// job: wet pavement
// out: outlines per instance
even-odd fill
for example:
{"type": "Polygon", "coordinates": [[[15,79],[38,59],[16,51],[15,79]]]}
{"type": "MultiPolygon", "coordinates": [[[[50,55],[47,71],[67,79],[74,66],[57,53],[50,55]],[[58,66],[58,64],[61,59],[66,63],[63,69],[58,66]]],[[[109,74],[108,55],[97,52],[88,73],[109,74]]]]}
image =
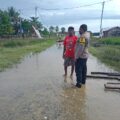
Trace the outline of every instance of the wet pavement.
{"type": "MultiPolygon", "coordinates": [[[[64,72],[63,69],[62,48],[55,45],[41,53],[32,55],[32,53],[24,58],[20,64],[16,65],[12,69],[8,69],[5,71],[0,73],[0,120],[120,120],[120,92],[106,91],[104,88],[104,84],[108,81],[104,80],[87,79],[87,84],[80,89],[74,87],[71,83],[75,82],[75,74],[72,82],[69,76],[66,79],[62,76],[64,72]]],[[[98,61],[94,56],[90,56],[88,63],[88,75],[92,71],[112,72],[113,70],[107,67],[103,64],[98,61]]]]}

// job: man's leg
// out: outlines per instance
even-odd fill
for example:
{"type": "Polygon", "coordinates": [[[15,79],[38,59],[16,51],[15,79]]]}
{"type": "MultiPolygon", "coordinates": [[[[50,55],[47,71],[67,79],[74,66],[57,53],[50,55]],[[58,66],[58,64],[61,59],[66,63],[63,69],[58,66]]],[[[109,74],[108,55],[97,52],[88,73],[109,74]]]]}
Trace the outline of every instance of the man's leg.
{"type": "Polygon", "coordinates": [[[68,62],[68,58],[64,58],[64,70],[65,72],[64,76],[67,76],[67,72],[68,62]]]}
{"type": "Polygon", "coordinates": [[[76,86],[80,88],[81,87],[82,79],[82,60],[81,59],[77,59],[75,63],[75,67],[76,77],[77,81],[76,79],[77,83],[76,86]]]}
{"type": "Polygon", "coordinates": [[[67,76],[67,66],[64,65],[64,69],[65,73],[64,76],[67,76]]]}
{"type": "Polygon", "coordinates": [[[87,59],[84,59],[83,67],[82,74],[82,84],[85,84],[86,82],[87,69],[87,59]]]}
{"type": "Polygon", "coordinates": [[[70,77],[72,77],[74,72],[74,65],[72,65],[71,68],[71,73],[70,77]]]}

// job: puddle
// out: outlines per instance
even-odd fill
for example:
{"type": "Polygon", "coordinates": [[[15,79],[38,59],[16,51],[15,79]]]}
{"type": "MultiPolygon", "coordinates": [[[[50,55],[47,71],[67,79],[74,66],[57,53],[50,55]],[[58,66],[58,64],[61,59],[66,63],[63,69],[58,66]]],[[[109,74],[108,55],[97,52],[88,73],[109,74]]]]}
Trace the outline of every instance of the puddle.
{"type": "MultiPolygon", "coordinates": [[[[87,84],[80,89],[75,88],[71,83],[75,82],[75,75],[72,82],[68,75],[67,79],[64,79],[63,74],[64,73],[63,68],[62,50],[61,46],[54,46],[39,54],[29,55],[31,56],[26,56],[24,60],[13,69],[8,69],[4,72],[0,72],[0,120],[58,120],[119,120],[120,116],[119,112],[120,110],[120,103],[119,105],[120,97],[120,93],[118,92],[104,91],[104,83],[108,82],[105,80],[98,80],[88,79],[87,84]]],[[[98,61],[94,56],[90,56],[88,63],[88,75],[92,71],[113,72],[113,70],[107,67],[103,64],[98,61]]]]}

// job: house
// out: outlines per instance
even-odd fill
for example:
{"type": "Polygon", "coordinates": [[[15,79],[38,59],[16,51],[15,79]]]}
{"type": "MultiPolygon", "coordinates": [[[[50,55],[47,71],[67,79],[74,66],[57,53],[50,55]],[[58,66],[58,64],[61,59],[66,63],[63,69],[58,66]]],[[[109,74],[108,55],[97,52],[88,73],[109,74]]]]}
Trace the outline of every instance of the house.
{"type": "Polygon", "coordinates": [[[118,27],[107,28],[102,30],[103,32],[103,37],[120,37],[120,27],[116,26],[118,27]]]}

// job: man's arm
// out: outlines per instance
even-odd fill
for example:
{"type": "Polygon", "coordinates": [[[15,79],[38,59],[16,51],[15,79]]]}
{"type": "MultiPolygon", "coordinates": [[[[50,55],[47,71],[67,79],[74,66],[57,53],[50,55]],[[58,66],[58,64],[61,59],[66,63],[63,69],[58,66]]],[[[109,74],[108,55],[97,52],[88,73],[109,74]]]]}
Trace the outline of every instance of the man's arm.
{"type": "Polygon", "coordinates": [[[64,45],[63,52],[63,60],[65,58],[65,54],[66,48],[64,45]]]}
{"type": "Polygon", "coordinates": [[[64,47],[63,50],[63,60],[65,57],[66,45],[66,36],[63,42],[64,47]]]}

